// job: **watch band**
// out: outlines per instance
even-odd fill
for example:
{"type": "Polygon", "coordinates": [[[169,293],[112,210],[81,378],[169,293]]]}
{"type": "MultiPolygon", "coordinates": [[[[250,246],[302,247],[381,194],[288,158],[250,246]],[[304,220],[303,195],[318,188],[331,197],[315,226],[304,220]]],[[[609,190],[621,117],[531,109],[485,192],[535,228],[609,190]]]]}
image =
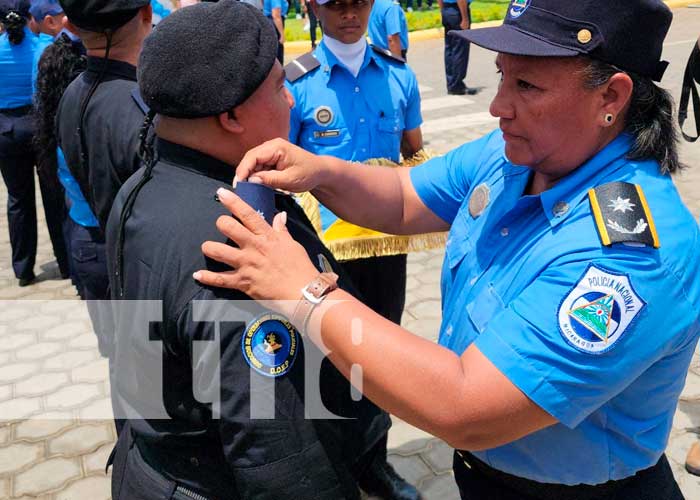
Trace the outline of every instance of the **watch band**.
{"type": "Polygon", "coordinates": [[[319,305],[326,297],[330,293],[338,288],[337,282],[338,280],[338,275],[334,273],[321,273],[305,287],[301,289],[301,297],[296,306],[293,314],[290,320],[301,332],[305,331],[309,318],[315,307],[319,305]]]}

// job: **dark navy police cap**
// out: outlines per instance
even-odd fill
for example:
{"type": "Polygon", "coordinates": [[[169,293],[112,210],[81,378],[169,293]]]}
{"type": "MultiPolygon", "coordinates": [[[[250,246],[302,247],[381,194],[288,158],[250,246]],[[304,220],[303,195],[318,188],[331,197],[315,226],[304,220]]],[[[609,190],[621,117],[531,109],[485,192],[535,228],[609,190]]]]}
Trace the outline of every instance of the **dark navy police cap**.
{"type": "Polygon", "coordinates": [[[235,0],[221,0],[215,3],[203,2],[176,11],[159,23],[145,40],[138,67],[138,78],[141,95],[151,110],[159,114],[175,118],[199,118],[213,116],[232,110],[251,96],[268,76],[276,60],[278,38],[272,23],[254,6],[235,0]]]}
{"type": "Polygon", "coordinates": [[[140,9],[150,4],[150,0],[59,0],[60,5],[71,23],[80,28],[89,31],[101,33],[111,30],[115,30],[121,27],[134,18],[140,9]]]}
{"type": "Polygon", "coordinates": [[[60,14],[64,11],[57,0],[31,0],[31,4],[30,13],[35,20],[39,22],[43,21],[46,16],[52,16],[60,14]]]}
{"type": "Polygon", "coordinates": [[[671,24],[672,12],[661,0],[511,0],[503,25],[498,27],[449,32],[454,36],[459,36],[489,50],[514,55],[550,57],[562,56],[567,57],[583,55],[660,82],[669,62],[661,61],[663,42],[671,24]]]}

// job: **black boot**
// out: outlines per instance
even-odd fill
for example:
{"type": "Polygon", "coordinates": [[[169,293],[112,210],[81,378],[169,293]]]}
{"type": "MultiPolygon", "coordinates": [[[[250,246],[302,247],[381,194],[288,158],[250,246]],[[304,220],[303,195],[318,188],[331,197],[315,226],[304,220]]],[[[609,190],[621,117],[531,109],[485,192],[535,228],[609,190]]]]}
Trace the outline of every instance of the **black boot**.
{"type": "Polygon", "coordinates": [[[394,469],[392,465],[387,462],[385,453],[377,453],[373,461],[359,479],[359,484],[362,490],[369,495],[379,497],[385,500],[422,500],[422,497],[416,488],[399,475],[394,469]]]}

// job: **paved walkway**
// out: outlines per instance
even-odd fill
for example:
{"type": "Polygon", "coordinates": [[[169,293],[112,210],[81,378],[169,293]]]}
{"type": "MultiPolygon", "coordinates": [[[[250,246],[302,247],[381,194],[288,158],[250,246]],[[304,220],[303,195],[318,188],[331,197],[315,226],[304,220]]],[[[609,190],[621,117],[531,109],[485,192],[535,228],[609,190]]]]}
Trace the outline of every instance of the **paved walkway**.
{"type": "MultiPolygon", "coordinates": [[[[10,267],[10,253],[6,220],[3,214],[0,224],[0,499],[83,500],[109,499],[109,479],[102,471],[114,439],[109,410],[106,362],[99,357],[84,305],[75,299],[75,293],[69,282],[59,280],[43,220],[40,224],[38,265],[39,281],[28,288],[18,288],[10,267]]],[[[409,59],[421,82],[425,123],[423,128],[428,146],[438,152],[445,152],[494,128],[498,124],[488,113],[488,105],[495,92],[496,78],[492,54],[473,48],[468,84],[484,89],[479,95],[469,98],[444,96],[442,68],[434,62],[442,60],[442,42],[430,39],[410,47],[409,59]]],[[[457,500],[458,496],[451,474],[451,450],[442,442],[397,420],[390,434],[390,460],[402,474],[419,487],[427,500],[457,500]]],[[[410,255],[407,303],[403,325],[417,334],[435,341],[440,323],[440,303],[439,282],[443,251],[410,255]]],[[[700,499],[700,480],[685,473],[682,466],[687,449],[700,433],[700,361],[695,357],[677,413],[667,452],[677,478],[688,499],[700,499]]],[[[700,25],[700,9],[678,10],[665,55],[672,63],[665,85],[678,97],[682,69],[700,25]]],[[[683,157],[693,168],[676,177],[677,184],[694,215],[700,215],[700,145],[683,147],[683,157]]],[[[0,206],[5,206],[5,189],[0,188],[0,206]]]]}

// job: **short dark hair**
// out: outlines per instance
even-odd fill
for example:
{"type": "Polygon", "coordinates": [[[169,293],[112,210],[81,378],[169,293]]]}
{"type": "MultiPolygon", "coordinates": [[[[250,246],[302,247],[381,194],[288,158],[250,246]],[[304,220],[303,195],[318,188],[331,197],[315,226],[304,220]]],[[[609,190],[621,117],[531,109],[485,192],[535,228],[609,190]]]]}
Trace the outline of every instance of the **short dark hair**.
{"type": "Polygon", "coordinates": [[[590,89],[597,88],[609,81],[612,76],[618,73],[626,73],[633,81],[633,91],[629,108],[626,117],[626,131],[634,136],[636,142],[627,157],[632,160],[655,159],[660,164],[662,172],[674,173],[686,167],[678,158],[679,135],[674,122],[674,102],[669,92],[656,85],[650,78],[640,76],[632,72],[624,71],[612,65],[594,59],[586,58],[583,73],[584,85],[590,89]]]}

